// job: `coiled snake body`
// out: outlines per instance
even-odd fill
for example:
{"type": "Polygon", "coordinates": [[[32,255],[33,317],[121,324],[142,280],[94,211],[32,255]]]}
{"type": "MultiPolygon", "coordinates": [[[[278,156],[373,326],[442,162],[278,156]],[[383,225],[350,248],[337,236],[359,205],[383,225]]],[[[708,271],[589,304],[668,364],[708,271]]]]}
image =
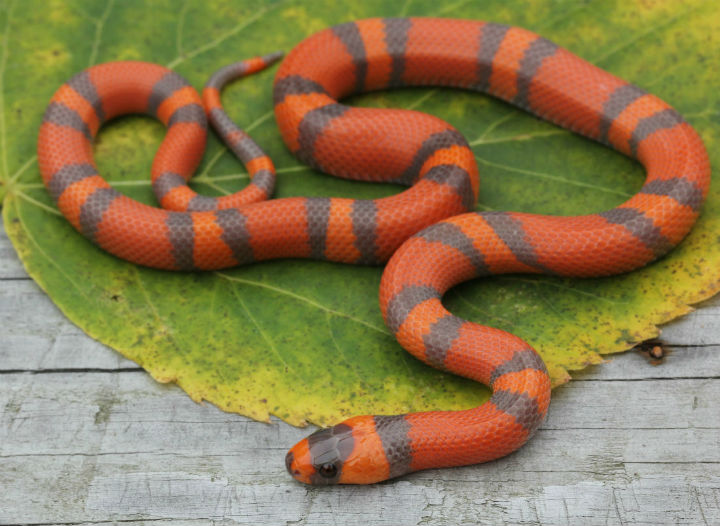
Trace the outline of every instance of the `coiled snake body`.
{"type": "Polygon", "coordinates": [[[393,197],[374,200],[335,198],[289,198],[265,201],[272,191],[275,177],[272,162],[244,132],[236,127],[220,107],[219,90],[229,80],[262,69],[280,55],[248,60],[223,68],[210,79],[201,99],[182,77],[163,67],[141,62],[120,62],[97,65],[78,74],[56,92],[47,108],[39,134],[38,159],[47,189],[72,225],[97,245],[123,259],[151,267],[178,270],[215,269],[273,258],[303,257],[359,264],[387,263],[380,287],[380,305],[386,322],[404,348],[428,364],[485,383],[494,389],[491,400],[472,410],[356,417],[312,435],[292,448],[286,459],[288,471],[305,483],[371,483],[420,469],[477,463],[501,457],[523,445],[543,420],[550,400],[550,379],[542,360],[529,345],[514,335],[457,318],[442,306],[441,297],[451,286],[475,277],[501,273],[545,273],[563,276],[602,276],[633,270],[663,255],[688,234],[709,188],[709,164],[701,139],[680,115],[660,99],[594,66],[536,34],[520,28],[466,20],[402,18],[361,20],[326,29],[304,40],[283,60],[274,84],[275,115],[285,143],[297,157],[316,169],[349,179],[403,183],[411,188],[393,197]],[[610,212],[573,217],[559,217],[507,212],[472,212],[479,186],[477,169],[469,145],[459,132],[438,118],[408,110],[353,108],[336,102],[349,94],[401,86],[455,86],[486,92],[639,160],[647,168],[647,181],[637,194],[610,212]],[[102,123],[124,113],[146,113],[157,117],[169,128],[151,168],[153,188],[163,209],[147,206],[118,193],[96,173],[91,143],[102,123]],[[225,141],[246,165],[253,181],[239,193],[219,198],[199,197],[186,184],[203,156],[207,115],[225,141]]]}

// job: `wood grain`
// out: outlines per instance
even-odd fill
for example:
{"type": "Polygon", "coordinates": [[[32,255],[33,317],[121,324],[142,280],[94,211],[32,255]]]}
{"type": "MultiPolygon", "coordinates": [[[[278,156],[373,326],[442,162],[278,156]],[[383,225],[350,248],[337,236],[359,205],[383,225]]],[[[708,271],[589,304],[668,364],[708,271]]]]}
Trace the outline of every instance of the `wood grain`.
{"type": "Polygon", "coordinates": [[[284,450],[308,432],[275,420],[269,425],[222,412],[210,405],[196,405],[176,386],[158,384],[132,362],[91,339],[66,320],[24,272],[3,232],[0,236],[0,320],[3,330],[0,346],[0,524],[166,524],[194,526],[202,524],[292,524],[435,525],[448,524],[599,525],[720,524],[720,300],[712,300],[662,332],[671,352],[659,366],[637,352],[626,353],[575,375],[576,380],[556,391],[548,419],[529,445],[501,461],[479,466],[422,472],[371,487],[308,488],[295,483],[284,473],[284,450]]]}

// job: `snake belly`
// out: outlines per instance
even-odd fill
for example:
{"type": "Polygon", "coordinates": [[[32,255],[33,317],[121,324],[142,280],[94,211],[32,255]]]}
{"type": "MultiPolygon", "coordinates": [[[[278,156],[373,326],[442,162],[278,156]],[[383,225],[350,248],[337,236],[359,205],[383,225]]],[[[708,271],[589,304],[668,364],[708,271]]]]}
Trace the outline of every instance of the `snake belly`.
{"type": "Polygon", "coordinates": [[[356,417],[317,432],[293,447],[286,456],[286,468],[295,479],[311,484],[372,483],[426,468],[473,464],[499,458],[521,447],[543,422],[550,400],[550,379],[540,356],[525,342],[513,334],[460,319],[443,308],[440,298],[449,288],[471,278],[503,273],[535,273],[579,277],[604,276],[636,269],[660,257],[683,239],[696,219],[709,188],[710,167],[701,139],[685,120],[664,101],[587,62],[546,39],[521,28],[476,21],[426,18],[392,18],[355,21],[321,31],[298,44],[282,63],[275,80],[273,97],[277,123],[286,145],[299,159],[318,170],[349,179],[400,183],[410,187],[395,196],[373,200],[316,197],[267,200],[276,176],[271,160],[223,111],[218,92],[227,81],[257,71],[278,58],[277,54],[233,64],[214,74],[203,93],[204,102],[182,77],[160,66],[139,62],[116,62],[90,67],[58,89],[45,113],[38,140],[38,160],[45,184],[62,212],[78,231],[105,250],[136,264],[171,270],[217,269],[274,258],[303,257],[358,264],[388,263],[380,287],[380,308],[387,324],[405,349],[429,365],[482,382],[494,390],[491,400],[474,409],[356,417]],[[642,189],[625,203],[604,213],[563,217],[507,212],[472,212],[479,188],[478,171],[466,139],[445,121],[416,111],[349,107],[337,101],[351,94],[403,86],[449,86],[486,92],[563,127],[607,145],[643,163],[648,175],[642,189]],[[156,117],[169,128],[151,168],[153,189],[163,209],[147,206],[118,193],[97,174],[91,144],[102,122],[126,113],[145,113],[156,117]],[[186,184],[202,158],[206,135],[206,114],[225,142],[247,166],[252,183],[235,195],[214,198],[196,195],[186,184]]]}

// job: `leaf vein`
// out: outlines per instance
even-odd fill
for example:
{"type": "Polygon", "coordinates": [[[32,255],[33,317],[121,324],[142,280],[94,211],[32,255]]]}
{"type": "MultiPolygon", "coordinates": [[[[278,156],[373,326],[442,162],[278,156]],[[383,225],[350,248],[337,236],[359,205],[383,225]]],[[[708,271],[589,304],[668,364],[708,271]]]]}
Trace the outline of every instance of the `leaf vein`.
{"type": "Polygon", "coordinates": [[[183,40],[183,36],[184,26],[188,10],[189,10],[189,0],[185,0],[179,14],[178,21],[176,28],[176,50],[178,58],[184,56],[182,40],[183,40]]]}
{"type": "Polygon", "coordinates": [[[58,216],[62,217],[62,213],[58,210],[39,201],[31,197],[19,190],[15,189],[13,193],[22,199],[48,212],[58,216]]]}
{"type": "Polygon", "coordinates": [[[561,14],[553,18],[549,18],[545,20],[540,24],[536,27],[539,29],[547,28],[552,26],[562,21],[570,18],[577,13],[586,9],[593,3],[593,0],[587,0],[584,2],[577,2],[573,7],[568,9],[564,9],[560,11],[561,14]]]}
{"type": "Polygon", "coordinates": [[[280,1],[275,4],[258,9],[255,13],[231,29],[222,34],[215,39],[188,52],[182,57],[178,56],[167,64],[168,68],[173,69],[183,62],[198,55],[215,48],[231,37],[236,35],[266,14],[269,11],[286,2],[280,1]]]}
{"type": "Polygon", "coordinates": [[[488,135],[498,127],[511,119],[516,116],[520,113],[518,110],[512,109],[488,125],[479,137],[473,141],[469,143],[471,146],[475,144],[482,143],[485,138],[488,135]]]}
{"type": "Polygon", "coordinates": [[[96,62],[98,53],[104,27],[107,20],[113,7],[115,0],[108,0],[104,11],[100,18],[96,23],[96,28],[91,50],[88,66],[93,66],[96,62]]]}
{"type": "Polygon", "coordinates": [[[409,8],[413,0],[405,0],[399,13],[398,17],[406,17],[409,11],[409,8]]]}
{"type": "Polygon", "coordinates": [[[62,276],[89,302],[91,302],[91,299],[63,268],[62,266],[57,263],[55,259],[48,254],[37,241],[28,227],[21,212],[21,207],[16,205],[17,216],[28,238],[37,249],[43,258],[47,260],[52,266],[56,267],[62,276]]]}
{"type": "Polygon", "coordinates": [[[448,293],[453,295],[470,308],[480,314],[503,324],[506,326],[513,327],[515,326],[514,322],[502,317],[492,314],[488,311],[479,307],[474,303],[466,298],[465,295],[456,290],[453,290],[448,293]]]}
{"type": "Polygon", "coordinates": [[[657,24],[649,26],[646,30],[638,33],[630,32],[634,36],[619,44],[605,53],[593,59],[592,62],[596,64],[600,64],[612,56],[631,46],[640,40],[662,29],[672,25],[680,19],[693,13],[709,2],[706,1],[694,8],[689,8],[682,12],[668,18],[657,24]]]}
{"type": "Polygon", "coordinates": [[[502,137],[495,139],[479,139],[469,143],[470,146],[474,146],[505,143],[510,142],[519,142],[532,140],[537,138],[541,138],[558,135],[565,135],[569,133],[564,130],[548,130],[532,133],[522,134],[518,134],[507,137],[502,137]]]}
{"type": "Polygon", "coordinates": [[[599,301],[614,305],[618,305],[627,304],[627,302],[609,299],[590,292],[584,291],[574,287],[562,284],[544,280],[536,280],[512,276],[499,276],[498,279],[508,281],[523,282],[533,284],[538,286],[542,285],[568,291],[580,295],[586,296],[599,301]]]}
{"type": "Polygon", "coordinates": [[[363,388],[364,390],[368,390],[364,379],[357,369],[357,361],[348,359],[345,350],[339,344],[335,336],[331,322],[332,320],[330,312],[325,312],[326,325],[327,325],[329,334],[334,346],[340,355],[342,355],[342,359],[357,378],[359,383],[363,388]]]}
{"type": "Polygon", "coordinates": [[[244,311],[247,317],[257,330],[261,337],[267,344],[273,353],[284,367],[285,370],[300,378],[296,371],[290,366],[279,351],[274,341],[261,326],[252,314],[249,308],[248,308],[241,295],[238,294],[236,288],[233,288],[233,294],[244,311]]]}
{"type": "Polygon", "coordinates": [[[37,160],[37,156],[33,155],[9,178],[8,185],[15,183],[19,178],[33,163],[33,162],[37,160]]]}
{"type": "Polygon", "coordinates": [[[512,172],[528,175],[535,177],[564,183],[575,186],[589,188],[621,196],[627,198],[632,197],[629,193],[589,183],[568,179],[564,177],[531,170],[527,170],[489,161],[476,155],[475,159],[479,162],[488,166],[512,172]]]}
{"type": "Polygon", "coordinates": [[[390,336],[391,334],[387,329],[379,327],[366,321],[351,315],[325,306],[309,298],[282,288],[257,281],[233,276],[220,272],[215,272],[215,274],[227,280],[269,290],[279,294],[284,295],[305,303],[325,312],[341,317],[345,318],[365,326],[380,333],[390,336]]]}

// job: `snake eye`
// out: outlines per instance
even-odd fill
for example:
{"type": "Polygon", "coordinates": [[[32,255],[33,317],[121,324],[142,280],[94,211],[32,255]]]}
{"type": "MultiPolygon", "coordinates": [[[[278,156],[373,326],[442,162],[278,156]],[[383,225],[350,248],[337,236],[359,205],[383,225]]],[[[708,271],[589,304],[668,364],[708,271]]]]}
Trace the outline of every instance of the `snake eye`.
{"type": "Polygon", "coordinates": [[[326,478],[332,478],[336,476],[338,471],[337,466],[333,463],[324,463],[317,470],[320,475],[326,478]]]}

